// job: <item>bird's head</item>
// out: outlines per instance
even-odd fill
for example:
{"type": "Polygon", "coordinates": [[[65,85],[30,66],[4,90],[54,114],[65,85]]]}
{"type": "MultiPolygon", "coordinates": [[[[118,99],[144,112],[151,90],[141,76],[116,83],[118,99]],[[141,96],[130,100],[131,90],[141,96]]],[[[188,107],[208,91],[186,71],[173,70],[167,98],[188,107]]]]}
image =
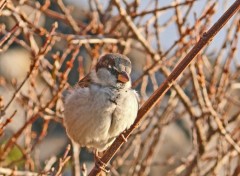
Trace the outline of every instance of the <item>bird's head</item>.
{"type": "Polygon", "coordinates": [[[131,80],[130,76],[131,70],[131,62],[128,57],[125,56],[117,53],[110,53],[100,57],[95,69],[97,78],[98,78],[98,82],[100,81],[102,85],[111,86],[119,88],[130,88],[131,86],[131,80]]]}

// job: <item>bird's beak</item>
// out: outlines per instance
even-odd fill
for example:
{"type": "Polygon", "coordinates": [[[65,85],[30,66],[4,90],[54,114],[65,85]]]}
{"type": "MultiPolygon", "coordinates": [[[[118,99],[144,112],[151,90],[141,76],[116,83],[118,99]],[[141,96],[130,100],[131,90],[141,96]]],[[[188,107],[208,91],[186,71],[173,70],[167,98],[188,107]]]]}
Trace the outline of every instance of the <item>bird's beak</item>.
{"type": "Polygon", "coordinates": [[[119,73],[118,74],[117,80],[122,83],[125,83],[129,81],[129,75],[124,71],[119,73]]]}

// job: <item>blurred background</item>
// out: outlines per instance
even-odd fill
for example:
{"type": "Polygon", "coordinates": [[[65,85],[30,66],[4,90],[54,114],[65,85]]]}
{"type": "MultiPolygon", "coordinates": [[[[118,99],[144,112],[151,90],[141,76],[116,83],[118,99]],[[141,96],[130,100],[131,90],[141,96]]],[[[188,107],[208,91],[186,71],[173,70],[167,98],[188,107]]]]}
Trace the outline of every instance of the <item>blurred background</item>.
{"type": "MultiPolygon", "coordinates": [[[[87,149],[78,147],[70,141],[65,132],[63,121],[63,112],[62,91],[73,85],[95,66],[98,58],[105,53],[116,52],[127,55],[131,60],[133,65],[132,78],[133,88],[137,90],[140,95],[141,106],[166,78],[177,64],[197,42],[205,31],[209,29],[235,0],[133,0],[129,1],[123,0],[42,0],[38,1],[30,0],[2,0],[0,6],[0,175],[87,175],[94,165],[94,158],[92,152],[87,149]]],[[[150,113],[109,164],[110,175],[148,175],[152,176],[179,175],[204,175],[237,176],[240,172],[240,39],[240,14],[238,11],[216,36],[212,41],[194,60],[177,81],[150,113]]]]}

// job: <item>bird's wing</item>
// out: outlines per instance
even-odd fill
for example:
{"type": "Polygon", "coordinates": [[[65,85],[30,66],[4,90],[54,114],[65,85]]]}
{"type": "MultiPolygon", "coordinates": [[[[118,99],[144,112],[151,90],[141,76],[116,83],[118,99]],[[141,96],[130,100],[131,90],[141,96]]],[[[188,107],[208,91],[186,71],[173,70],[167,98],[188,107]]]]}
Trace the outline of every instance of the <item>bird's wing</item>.
{"type": "Polygon", "coordinates": [[[89,72],[85,77],[80,80],[76,85],[72,87],[68,87],[67,89],[63,91],[62,96],[64,102],[66,98],[66,97],[72,93],[74,89],[81,87],[82,88],[89,87],[91,79],[90,74],[89,72]]]}
{"type": "Polygon", "coordinates": [[[78,86],[82,88],[87,87],[89,87],[91,80],[90,73],[87,74],[87,75],[78,82],[76,86],[78,87],[78,86]]]}

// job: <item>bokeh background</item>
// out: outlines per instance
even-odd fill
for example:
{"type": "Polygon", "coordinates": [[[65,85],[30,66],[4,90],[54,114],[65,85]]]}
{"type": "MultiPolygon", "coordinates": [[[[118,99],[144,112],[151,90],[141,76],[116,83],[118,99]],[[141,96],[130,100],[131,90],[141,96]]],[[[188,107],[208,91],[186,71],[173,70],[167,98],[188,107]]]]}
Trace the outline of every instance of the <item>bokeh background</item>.
{"type": "MultiPolygon", "coordinates": [[[[91,151],[73,144],[67,136],[63,124],[63,113],[62,91],[73,85],[92,69],[101,55],[111,52],[118,52],[126,55],[131,59],[133,66],[132,76],[133,88],[137,90],[140,96],[141,106],[165,79],[176,65],[187,53],[201,37],[228,8],[235,0],[133,0],[129,1],[121,0],[112,0],[108,1],[100,0],[43,0],[39,1],[29,0],[9,0],[0,2],[0,138],[0,175],[87,175],[94,165],[94,158],[91,151]]],[[[240,171],[240,45],[239,37],[240,29],[240,16],[239,11],[223,28],[212,41],[195,59],[161,100],[148,115],[141,125],[134,133],[109,164],[110,175],[149,175],[153,176],[170,175],[238,175],[240,171]]]]}

